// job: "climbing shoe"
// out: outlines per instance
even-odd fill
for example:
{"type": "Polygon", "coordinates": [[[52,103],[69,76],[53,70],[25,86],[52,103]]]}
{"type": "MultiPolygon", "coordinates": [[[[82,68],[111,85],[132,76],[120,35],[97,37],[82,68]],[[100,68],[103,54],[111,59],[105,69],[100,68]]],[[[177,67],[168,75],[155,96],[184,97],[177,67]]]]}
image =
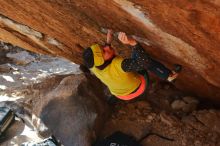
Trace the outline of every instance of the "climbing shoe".
{"type": "Polygon", "coordinates": [[[172,82],[174,82],[178,76],[178,73],[181,72],[182,68],[182,66],[178,64],[175,64],[174,67],[174,69],[167,79],[167,81],[172,82]]]}

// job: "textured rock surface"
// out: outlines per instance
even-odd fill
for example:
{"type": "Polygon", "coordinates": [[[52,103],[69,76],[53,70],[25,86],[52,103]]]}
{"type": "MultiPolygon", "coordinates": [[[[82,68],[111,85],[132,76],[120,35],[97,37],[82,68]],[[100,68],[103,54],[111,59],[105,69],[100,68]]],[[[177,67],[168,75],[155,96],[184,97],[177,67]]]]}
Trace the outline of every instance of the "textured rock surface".
{"type": "Polygon", "coordinates": [[[50,136],[51,132],[46,128],[39,118],[40,116],[43,119],[53,133],[66,145],[77,145],[77,143],[81,143],[84,145],[90,145],[92,138],[95,138],[96,133],[102,125],[103,121],[108,114],[106,103],[103,103],[102,84],[96,78],[89,75],[86,76],[82,74],[80,76],[80,71],[77,65],[69,61],[60,58],[45,56],[47,55],[40,55],[25,51],[20,48],[6,44],[0,48],[1,57],[6,59],[5,60],[1,59],[0,66],[2,69],[0,73],[0,102],[0,106],[4,106],[6,105],[15,111],[16,115],[21,118],[24,123],[22,123],[17,126],[16,122],[7,132],[3,138],[1,136],[0,145],[6,146],[22,145],[20,144],[26,141],[40,141],[43,135],[44,138],[50,136]],[[12,59],[8,59],[7,54],[19,54],[20,56],[12,59]],[[33,58],[33,60],[27,64],[23,63],[16,64],[19,62],[23,62],[29,58],[33,58]],[[30,131],[26,130],[28,125],[30,127],[30,131]],[[36,136],[39,132],[40,138],[36,136]],[[96,85],[95,87],[92,83],[96,85]],[[24,129],[24,124],[26,125],[24,129]]]}
{"type": "MultiPolygon", "coordinates": [[[[187,0],[183,1],[175,0],[150,0],[146,1],[142,0],[90,0],[89,2],[81,0],[77,1],[68,0],[50,1],[10,0],[12,1],[0,1],[0,39],[30,50],[41,53],[45,53],[57,56],[62,56],[77,63],[81,63],[80,57],[82,50],[76,45],[79,44],[84,47],[94,42],[102,42],[105,40],[104,35],[100,33],[101,27],[110,27],[118,31],[124,31],[133,35],[148,39],[149,46],[145,46],[145,49],[153,56],[169,66],[175,63],[181,63],[184,67],[183,72],[176,83],[178,87],[187,92],[196,94],[202,97],[220,101],[220,80],[219,75],[220,71],[219,67],[220,63],[220,53],[219,49],[220,45],[220,21],[219,17],[220,7],[220,3],[216,1],[199,0],[195,1],[187,0]]],[[[118,49],[119,54],[125,56],[129,55],[130,50],[121,46],[115,41],[114,43],[118,49]]]]}
{"type": "Polygon", "coordinates": [[[93,77],[89,76],[90,80],[87,80],[85,76],[81,75],[75,75],[64,78],[55,89],[49,92],[46,96],[42,96],[33,101],[35,102],[33,110],[36,114],[40,116],[42,120],[45,124],[51,131],[55,137],[61,141],[65,146],[77,146],[81,145],[86,146],[90,146],[95,139],[97,134],[102,127],[105,119],[108,115],[107,107],[103,101],[104,97],[102,90],[96,90],[102,88],[101,84],[93,77]],[[92,83],[97,82],[95,88],[92,83]]]}
{"type": "Polygon", "coordinates": [[[16,53],[10,54],[12,53],[8,53],[6,56],[11,59],[17,64],[25,65],[29,63],[34,61],[36,59],[27,52],[25,51],[21,51],[23,52],[16,53]]]}
{"type": "Polygon", "coordinates": [[[219,111],[215,110],[207,111],[208,110],[195,111],[191,114],[177,118],[177,117],[171,114],[161,111],[155,112],[148,102],[144,101],[140,101],[130,104],[122,103],[117,105],[111,119],[107,121],[104,129],[102,135],[103,137],[112,133],[119,130],[129,135],[133,136],[138,140],[145,136],[148,136],[140,142],[145,146],[205,146],[216,146],[220,144],[219,141],[220,135],[218,131],[219,129],[219,125],[217,121],[219,121],[219,111]]]}
{"type": "Polygon", "coordinates": [[[15,47],[9,44],[1,43],[0,48],[0,101],[5,101],[7,98],[14,97],[18,99],[17,97],[27,97],[27,96],[31,98],[41,92],[31,87],[33,84],[39,83],[48,78],[52,78],[51,79],[57,75],[61,77],[68,74],[78,74],[81,72],[77,64],[75,64],[65,59],[61,58],[53,57],[45,55],[36,54],[18,47],[15,47]]]}
{"type": "MultiPolygon", "coordinates": [[[[17,121],[8,129],[3,139],[1,136],[0,146],[8,146],[21,145],[21,143],[28,141],[41,141],[41,138],[45,138],[51,135],[51,132],[67,146],[70,145],[90,146],[95,137],[109,136],[112,132],[120,130],[139,139],[148,133],[148,135],[142,142],[143,146],[149,146],[147,145],[158,146],[164,145],[171,146],[185,146],[183,145],[208,146],[219,145],[220,131],[219,119],[220,115],[218,109],[201,109],[201,103],[196,99],[183,93],[172,85],[164,82],[155,84],[144,96],[133,101],[125,102],[117,102],[111,106],[111,114],[106,121],[103,121],[108,113],[106,102],[102,102],[103,92],[107,92],[102,87],[97,79],[88,74],[66,75],[66,74],[80,73],[72,65],[65,61],[61,65],[63,69],[59,70],[59,65],[54,68],[53,61],[61,59],[55,58],[50,58],[43,55],[39,56],[29,52],[36,60],[22,67],[12,63],[8,63],[7,60],[2,60],[2,65],[11,64],[12,70],[8,73],[1,73],[0,76],[5,77],[1,80],[1,84],[6,86],[0,86],[0,100],[12,100],[14,101],[0,102],[0,106],[7,104],[10,107],[16,112],[17,116],[23,119],[24,123],[17,121]],[[24,73],[29,73],[34,77],[42,72],[34,72],[32,65],[37,62],[38,70],[44,69],[50,65],[50,73],[61,71],[59,75],[48,74],[44,79],[37,80],[41,82],[26,82],[29,84],[21,84],[20,79],[13,73],[15,68],[17,72],[24,73]],[[172,106],[177,101],[184,102],[184,106],[176,105],[181,108],[173,109],[172,106]],[[50,131],[43,125],[38,117],[41,117],[51,131],[50,131]],[[7,83],[5,79],[14,79],[14,82],[7,83]],[[20,98],[16,98],[16,93],[19,93],[20,98]],[[2,95],[7,94],[7,99],[2,95]],[[195,108],[198,103],[198,109],[195,108]],[[168,140],[169,138],[175,141],[168,140]],[[42,68],[40,66],[47,66],[42,68]],[[28,131],[27,125],[30,129],[28,131]]],[[[17,48],[15,49],[10,49],[7,51],[15,53],[23,50],[17,48]]],[[[2,56],[4,59],[8,52],[4,50],[2,56]]]]}
{"type": "MultiPolygon", "coordinates": [[[[90,75],[86,76],[82,75],[73,75],[61,78],[47,79],[45,82],[35,85],[34,89],[41,92],[36,95],[32,95],[32,98],[22,100],[15,102],[0,102],[0,106],[5,105],[9,107],[15,112],[17,116],[23,120],[26,125],[32,128],[35,132],[40,134],[40,136],[45,138],[50,136],[52,134],[58,139],[66,146],[90,146],[100,132],[105,120],[109,115],[108,107],[104,100],[104,94],[101,89],[105,87],[93,76],[90,75]],[[91,83],[96,83],[96,86],[95,86],[91,83]]],[[[23,142],[32,140],[37,141],[39,139],[32,139],[27,136],[22,136],[21,132],[23,129],[19,130],[19,127],[14,127],[14,133],[10,130],[6,133],[4,141],[1,141],[3,145],[7,145],[20,144],[23,142]]],[[[28,90],[33,93],[29,88],[28,90]]]]}

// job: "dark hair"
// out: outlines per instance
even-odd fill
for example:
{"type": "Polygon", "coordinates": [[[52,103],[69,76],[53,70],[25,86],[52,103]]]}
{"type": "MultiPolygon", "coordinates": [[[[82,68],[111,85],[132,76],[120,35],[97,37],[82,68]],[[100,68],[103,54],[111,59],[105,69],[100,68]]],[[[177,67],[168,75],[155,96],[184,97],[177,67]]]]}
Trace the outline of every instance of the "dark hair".
{"type": "Polygon", "coordinates": [[[89,68],[92,68],[94,64],[94,60],[93,53],[90,47],[86,49],[85,49],[83,53],[83,61],[85,65],[89,68]]]}

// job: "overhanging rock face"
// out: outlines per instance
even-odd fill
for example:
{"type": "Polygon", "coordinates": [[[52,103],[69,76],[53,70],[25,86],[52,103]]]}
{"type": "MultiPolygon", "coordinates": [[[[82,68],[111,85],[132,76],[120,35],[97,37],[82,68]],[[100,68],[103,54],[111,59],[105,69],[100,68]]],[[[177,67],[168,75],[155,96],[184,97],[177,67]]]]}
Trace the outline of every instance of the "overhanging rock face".
{"type": "MultiPolygon", "coordinates": [[[[103,43],[105,39],[105,35],[100,32],[101,28],[111,28],[117,31],[123,31],[136,36],[140,39],[149,41],[143,43],[146,50],[154,57],[169,66],[175,63],[183,64],[184,68],[179,79],[175,84],[180,88],[190,93],[213,100],[220,101],[220,79],[219,75],[220,71],[220,12],[220,3],[217,1],[208,1],[202,0],[194,1],[184,0],[186,1],[172,0],[150,0],[146,1],[140,0],[92,0],[88,1],[80,0],[76,1],[70,0],[48,1],[12,0],[10,1],[0,1],[0,39],[11,43],[35,52],[49,54],[66,58],[76,63],[82,63],[81,56],[82,50],[78,45],[86,47],[95,42],[103,43]]],[[[114,43],[119,53],[124,56],[128,56],[130,52],[128,48],[122,47],[115,41],[114,43]]]]}

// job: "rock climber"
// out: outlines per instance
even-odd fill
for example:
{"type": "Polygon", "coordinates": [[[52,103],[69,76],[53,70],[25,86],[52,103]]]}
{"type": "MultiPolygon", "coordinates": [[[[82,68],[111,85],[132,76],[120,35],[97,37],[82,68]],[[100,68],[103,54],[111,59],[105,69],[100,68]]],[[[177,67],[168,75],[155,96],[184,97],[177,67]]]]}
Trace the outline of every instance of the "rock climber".
{"type": "Polygon", "coordinates": [[[105,45],[95,44],[92,45],[83,51],[83,59],[84,63],[96,77],[100,79],[109,89],[112,94],[120,99],[125,100],[130,100],[135,98],[143,94],[147,87],[149,83],[142,73],[145,71],[144,73],[146,76],[146,71],[150,71],[162,79],[170,82],[174,81],[177,77],[178,73],[181,69],[181,65],[177,65],[175,70],[172,71],[159,62],[151,58],[145,51],[142,47],[136,40],[132,38],[127,36],[123,31],[118,34],[118,38],[123,44],[131,46],[132,50],[131,58],[123,58],[117,55],[115,50],[111,47],[111,43],[113,39],[113,30],[108,30],[106,43],[105,45]]]}

